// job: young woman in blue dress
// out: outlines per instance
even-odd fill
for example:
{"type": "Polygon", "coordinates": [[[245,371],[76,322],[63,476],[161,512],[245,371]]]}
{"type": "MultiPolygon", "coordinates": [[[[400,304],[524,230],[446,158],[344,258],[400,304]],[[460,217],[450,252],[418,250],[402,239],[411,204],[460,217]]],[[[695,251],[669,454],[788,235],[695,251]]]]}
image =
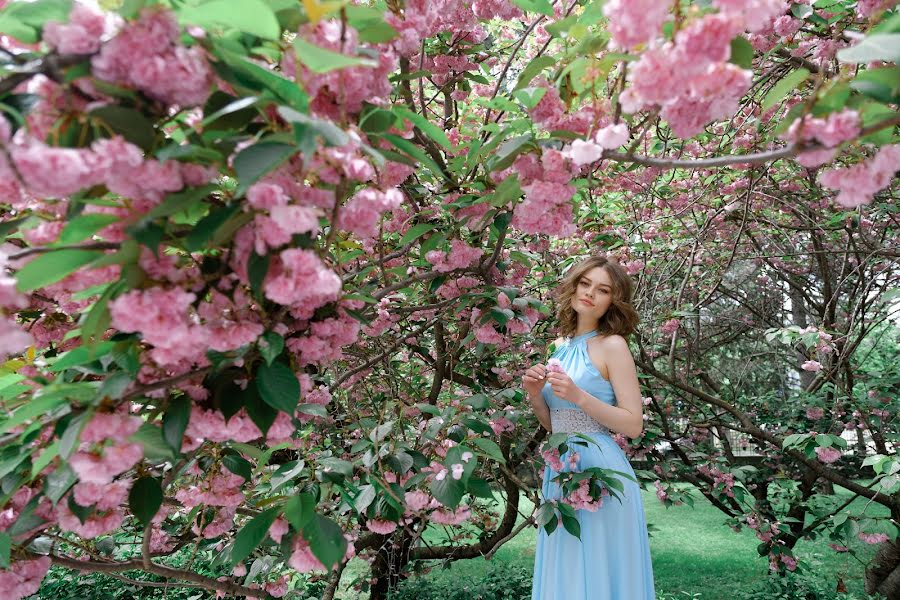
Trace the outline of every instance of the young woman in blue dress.
{"type": "Polygon", "coordinates": [[[562,369],[548,370],[545,364],[536,364],[527,370],[522,381],[535,414],[542,426],[552,433],[586,434],[595,443],[587,444],[567,443],[567,450],[560,457],[551,456],[544,471],[542,495],[545,502],[566,503],[574,507],[581,539],[569,533],[573,527],[556,527],[550,534],[540,526],[536,550],[532,600],[655,600],[648,536],[639,483],[620,477],[625,489],[615,498],[605,494],[595,499],[582,492],[578,503],[564,497],[557,475],[568,472],[582,472],[593,467],[617,470],[634,477],[634,471],[611,433],[621,433],[627,438],[640,437],[643,427],[642,399],[634,363],[626,338],[633,333],[639,319],[631,303],[633,283],[619,263],[602,256],[593,256],[570,268],[555,293],[560,337],[552,358],[562,369]]]}

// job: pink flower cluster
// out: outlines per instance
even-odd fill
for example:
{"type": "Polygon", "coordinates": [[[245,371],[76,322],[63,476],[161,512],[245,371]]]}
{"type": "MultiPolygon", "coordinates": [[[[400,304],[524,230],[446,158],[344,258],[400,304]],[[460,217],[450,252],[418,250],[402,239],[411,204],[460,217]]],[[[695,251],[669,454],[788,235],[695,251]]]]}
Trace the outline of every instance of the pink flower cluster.
{"type": "Polygon", "coordinates": [[[733,486],[734,488],[735,480],[733,473],[727,473],[714,466],[700,465],[697,470],[708,477],[713,479],[713,485],[717,486],[722,485],[722,491],[729,497],[734,497],[733,486]]]}
{"type": "Polygon", "coordinates": [[[47,22],[44,26],[43,33],[43,41],[60,54],[92,54],[98,51],[100,47],[101,37],[104,33],[106,20],[103,14],[96,12],[81,2],[75,2],[69,16],[69,22],[65,24],[54,21],[47,22]]]}
{"type": "Polygon", "coordinates": [[[152,287],[144,290],[132,290],[110,302],[111,325],[122,332],[140,332],[144,341],[154,346],[149,355],[158,365],[170,365],[205,356],[205,352],[209,345],[205,329],[191,318],[190,312],[196,295],[179,288],[152,287]]]}
{"type": "MultiPolygon", "coordinates": [[[[360,113],[364,103],[383,104],[390,95],[392,87],[388,77],[397,67],[397,56],[389,46],[378,50],[376,64],[337,69],[322,73],[314,73],[296,61],[292,53],[286,53],[283,67],[284,73],[293,74],[311,98],[310,110],[316,114],[339,121],[343,115],[360,113]]],[[[308,42],[322,48],[342,54],[354,54],[359,44],[357,31],[349,26],[343,26],[339,20],[321,20],[315,25],[308,25],[301,27],[300,35],[308,42]]]]}
{"type": "Polygon", "coordinates": [[[36,593],[51,564],[51,559],[45,556],[32,560],[12,561],[8,569],[0,569],[0,588],[6,600],[20,600],[36,593]]]}
{"type": "Polygon", "coordinates": [[[188,48],[179,43],[180,30],[174,14],[170,11],[156,8],[149,8],[142,11],[139,20],[124,27],[117,36],[102,46],[99,53],[92,58],[93,74],[102,80],[137,88],[149,97],[168,105],[177,105],[183,107],[202,105],[210,94],[213,80],[212,70],[202,49],[198,46],[188,48]]]}
{"type": "Polygon", "coordinates": [[[840,144],[856,137],[860,130],[860,117],[856,110],[846,109],[842,111],[830,113],[826,118],[816,118],[809,116],[803,119],[797,119],[790,127],[784,135],[785,139],[793,141],[806,143],[816,141],[826,148],[803,152],[797,156],[797,161],[802,165],[810,168],[822,165],[833,159],[837,152],[834,148],[840,144]]]}
{"type": "Polygon", "coordinates": [[[613,43],[619,48],[627,50],[652,40],[660,33],[663,22],[667,19],[672,3],[668,0],[608,0],[602,10],[609,20],[608,29],[613,43]]]}
{"type": "Polygon", "coordinates": [[[398,188],[390,188],[384,191],[373,188],[363,188],[341,207],[338,219],[338,227],[349,231],[360,238],[375,238],[378,234],[378,224],[382,215],[403,205],[404,195],[398,188]]]}
{"type": "Polygon", "coordinates": [[[750,32],[756,32],[764,29],[770,25],[773,19],[783,14],[789,9],[786,0],[713,0],[713,5],[717,7],[722,14],[733,16],[741,20],[743,27],[750,32]]]}
{"type": "Polygon", "coordinates": [[[82,522],[69,508],[68,503],[65,499],[57,504],[56,509],[57,522],[62,530],[73,532],[86,539],[92,539],[112,531],[120,527],[124,519],[124,511],[121,507],[126,501],[131,484],[129,480],[119,480],[111,483],[80,482],[73,487],[72,496],[75,502],[82,507],[92,507],[94,511],[82,522]]]}
{"type": "Polygon", "coordinates": [[[446,525],[459,525],[471,518],[471,510],[466,504],[462,504],[453,510],[445,508],[440,508],[431,513],[430,520],[435,523],[446,525]]]}
{"type": "Polygon", "coordinates": [[[31,335],[20,327],[14,319],[5,317],[3,313],[8,310],[25,308],[28,304],[27,298],[16,289],[16,280],[6,273],[7,255],[0,251],[0,360],[23,351],[34,341],[31,335]]]}
{"type": "Polygon", "coordinates": [[[880,544],[886,542],[890,539],[888,535],[883,533],[870,533],[860,532],[857,537],[862,541],[868,544],[880,544]]]}
{"type": "Polygon", "coordinates": [[[675,333],[678,329],[680,325],[680,320],[676,318],[667,321],[661,326],[660,331],[664,336],[669,337],[675,333]]]}
{"type": "Polygon", "coordinates": [[[479,19],[486,20],[490,20],[496,18],[503,20],[509,20],[518,19],[523,16],[521,9],[513,4],[508,0],[475,0],[472,5],[472,9],[474,13],[479,19]]]}
{"type": "Polygon", "coordinates": [[[690,137],[700,132],[707,123],[733,114],[737,109],[740,98],[749,87],[753,73],[726,61],[730,56],[730,42],[741,29],[741,21],[722,15],[708,15],[694,21],[678,32],[674,41],[645,51],[627,74],[631,86],[620,95],[621,107],[628,113],[655,106],[661,106],[660,115],[669,122],[670,127],[679,137],[690,137]]]}
{"type": "Polygon", "coordinates": [[[459,269],[465,269],[474,266],[482,256],[482,250],[478,248],[470,246],[464,241],[460,239],[455,239],[451,241],[451,249],[448,253],[440,250],[433,250],[425,254],[426,260],[433,265],[433,270],[440,272],[448,272],[459,269]]]}
{"type": "Polygon", "coordinates": [[[830,464],[836,462],[842,457],[842,453],[839,448],[818,446],[815,449],[816,454],[821,463],[830,464]]]}
{"type": "Polygon", "coordinates": [[[85,426],[81,433],[81,445],[79,450],[70,457],[69,464],[82,483],[110,484],[114,477],[128,470],[143,458],[143,448],[141,444],[129,441],[130,437],[140,428],[142,421],[139,417],[118,413],[96,413],[85,426]]]}
{"type": "Polygon", "coordinates": [[[562,472],[564,468],[563,462],[561,460],[560,454],[558,448],[549,448],[541,451],[541,456],[549,467],[556,472],[562,472]]]}
{"type": "Polygon", "coordinates": [[[561,499],[562,502],[571,506],[576,510],[587,510],[591,512],[595,512],[602,507],[604,497],[609,495],[609,490],[603,487],[598,498],[594,499],[591,494],[592,479],[585,479],[580,481],[578,487],[568,495],[561,499]]]}
{"type": "Polygon", "coordinates": [[[827,188],[838,191],[835,201],[842,206],[850,208],[869,203],[877,192],[887,187],[891,182],[895,174],[900,168],[900,144],[892,144],[881,148],[872,159],[848,167],[823,171],[819,177],[819,182],[827,188]]]}
{"type": "Polygon", "coordinates": [[[175,495],[175,499],[182,503],[187,508],[192,508],[201,504],[212,506],[231,507],[237,507],[245,500],[241,488],[244,482],[244,478],[231,472],[223,466],[215,473],[198,483],[178,490],[175,495]]]}
{"type": "Polygon", "coordinates": [[[544,150],[540,163],[535,155],[530,153],[518,157],[512,166],[512,170],[519,174],[520,185],[525,193],[525,200],[514,207],[512,225],[525,233],[555,235],[563,237],[570,237],[577,229],[573,222],[573,210],[571,199],[576,189],[570,182],[573,175],[564,155],[559,150],[544,150]]]}
{"type": "Polygon", "coordinates": [[[812,372],[819,372],[822,368],[822,364],[817,361],[813,360],[806,360],[800,367],[805,371],[812,372]]]}
{"type": "Polygon", "coordinates": [[[298,248],[290,248],[282,251],[272,262],[263,285],[266,297],[273,301],[287,306],[302,305],[313,308],[321,306],[338,298],[342,285],[340,277],[325,265],[314,251],[298,248]]]}
{"type": "Polygon", "coordinates": [[[823,408],[819,407],[808,407],[806,410],[806,417],[811,420],[818,420],[823,418],[825,413],[823,408]]]}

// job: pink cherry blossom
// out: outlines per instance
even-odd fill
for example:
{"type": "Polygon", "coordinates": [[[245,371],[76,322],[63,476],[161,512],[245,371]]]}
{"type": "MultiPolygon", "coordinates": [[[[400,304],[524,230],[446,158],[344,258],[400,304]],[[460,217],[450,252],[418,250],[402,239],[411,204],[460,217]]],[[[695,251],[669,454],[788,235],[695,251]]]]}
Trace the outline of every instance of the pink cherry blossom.
{"type": "Polygon", "coordinates": [[[818,459],[823,463],[829,464],[835,462],[841,458],[842,454],[840,449],[833,447],[825,447],[819,446],[815,448],[818,459]]]}
{"type": "Polygon", "coordinates": [[[9,600],[20,600],[36,593],[51,564],[51,560],[47,555],[33,560],[12,561],[8,569],[0,569],[0,590],[3,590],[3,597],[9,600]]]}
{"type": "Polygon", "coordinates": [[[620,48],[628,49],[651,40],[661,33],[662,24],[667,18],[672,4],[667,0],[608,0],[602,10],[609,20],[609,30],[613,43],[620,48]]]}
{"type": "Polygon", "coordinates": [[[801,368],[806,371],[813,372],[817,372],[822,369],[822,365],[818,361],[812,360],[808,360],[801,365],[801,368]]]}
{"type": "Polygon", "coordinates": [[[862,541],[868,544],[880,544],[886,542],[890,539],[888,535],[883,533],[870,533],[860,532],[857,537],[862,541]]]}
{"type": "Polygon", "coordinates": [[[628,141],[629,137],[628,128],[625,123],[620,123],[609,125],[598,130],[594,138],[598,145],[605,149],[614,149],[620,147],[628,141]]]}
{"type": "Polygon", "coordinates": [[[397,529],[397,523],[393,521],[378,519],[369,519],[366,524],[367,529],[375,533],[386,535],[391,533],[397,529]]]}
{"type": "Polygon", "coordinates": [[[44,26],[42,40],[61,54],[94,54],[100,47],[100,39],[104,32],[106,19],[103,14],[97,12],[80,2],[75,2],[69,16],[69,21],[66,25],[55,21],[47,22],[44,26]]]}
{"type": "Polygon", "coordinates": [[[819,407],[810,407],[806,409],[806,417],[811,420],[818,420],[823,418],[825,413],[823,408],[819,407]]]}
{"type": "Polygon", "coordinates": [[[887,187],[900,167],[900,144],[892,144],[881,148],[872,159],[852,166],[824,171],[819,176],[820,183],[826,187],[839,192],[835,200],[838,204],[850,208],[869,203],[877,192],[887,187]]]}
{"type": "Polygon", "coordinates": [[[603,147],[591,141],[579,140],[574,140],[571,145],[566,154],[572,161],[576,165],[581,166],[592,163],[598,160],[602,157],[603,147]]]}

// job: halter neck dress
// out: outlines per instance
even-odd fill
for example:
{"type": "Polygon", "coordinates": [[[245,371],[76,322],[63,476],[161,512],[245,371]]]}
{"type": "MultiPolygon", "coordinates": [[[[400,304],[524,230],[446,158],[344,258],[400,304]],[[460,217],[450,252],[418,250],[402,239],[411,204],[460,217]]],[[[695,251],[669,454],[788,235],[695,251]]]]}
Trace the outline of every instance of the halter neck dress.
{"type": "MultiPolygon", "coordinates": [[[[581,528],[581,541],[559,526],[549,536],[543,527],[539,527],[534,568],[532,600],[656,600],[647,530],[639,484],[622,478],[624,493],[619,493],[621,503],[611,496],[604,496],[602,505],[596,512],[580,509],[575,512],[581,528]]],[[[557,397],[548,382],[541,391],[550,412],[554,433],[559,431],[584,433],[597,442],[598,446],[569,444],[569,450],[560,457],[565,471],[599,467],[614,469],[634,476],[634,472],[623,451],[613,439],[608,429],[597,422],[572,403],[557,397]],[[580,456],[574,469],[569,465],[568,458],[574,451],[580,456]]],[[[587,340],[598,333],[593,331],[566,340],[553,354],[576,385],[600,401],[615,406],[616,400],[612,386],[595,367],[587,352],[587,340]]],[[[542,495],[544,501],[558,499],[562,496],[559,484],[552,481],[559,473],[547,465],[543,474],[542,495]]]]}

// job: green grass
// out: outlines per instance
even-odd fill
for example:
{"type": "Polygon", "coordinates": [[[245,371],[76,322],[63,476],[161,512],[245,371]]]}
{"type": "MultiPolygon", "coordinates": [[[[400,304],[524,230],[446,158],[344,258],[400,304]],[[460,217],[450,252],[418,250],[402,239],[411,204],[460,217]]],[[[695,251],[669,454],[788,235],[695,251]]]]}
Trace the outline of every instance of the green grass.
{"type": "MultiPolygon", "coordinates": [[[[739,534],[724,525],[725,516],[697,492],[694,508],[684,506],[667,508],[657,500],[653,491],[645,490],[642,494],[647,520],[651,527],[650,544],[657,594],[669,597],[688,593],[704,600],[732,597],[736,590],[748,589],[767,574],[769,561],[757,555],[758,538],[745,527],[739,534]]],[[[828,539],[800,541],[795,549],[795,555],[835,585],[842,577],[850,592],[863,596],[863,565],[846,553],[836,553],[828,547],[828,539]]],[[[537,529],[527,528],[497,551],[491,561],[533,568],[537,529]]],[[[454,562],[447,568],[434,568],[427,577],[474,581],[483,576],[489,564],[485,559],[479,558],[454,562]]],[[[849,509],[855,514],[865,510],[868,516],[882,516],[889,513],[883,506],[868,503],[866,499],[856,499],[849,509]]],[[[367,565],[355,558],[345,571],[343,581],[348,582],[365,573],[367,565]]],[[[851,545],[866,563],[874,556],[875,548],[857,540],[851,545]]],[[[442,530],[436,529],[425,534],[429,543],[441,543],[442,530]]],[[[342,591],[337,596],[344,600],[357,600],[358,595],[351,591],[342,591]]],[[[521,510],[529,512],[531,505],[523,496],[521,510]]],[[[844,488],[835,488],[838,496],[850,496],[844,488]]]]}

